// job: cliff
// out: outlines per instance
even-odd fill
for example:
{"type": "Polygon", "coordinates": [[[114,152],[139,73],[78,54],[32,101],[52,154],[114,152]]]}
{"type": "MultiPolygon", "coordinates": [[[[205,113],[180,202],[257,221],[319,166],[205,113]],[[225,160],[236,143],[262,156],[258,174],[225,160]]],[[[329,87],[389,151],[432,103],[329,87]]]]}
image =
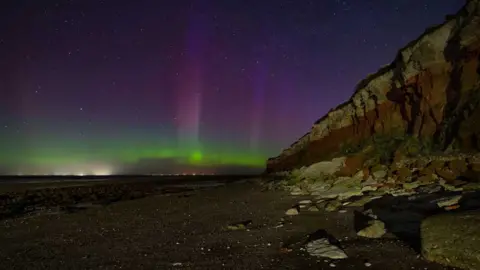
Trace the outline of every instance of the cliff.
{"type": "Polygon", "coordinates": [[[455,16],[448,16],[444,23],[426,30],[421,36],[400,50],[392,63],[360,82],[351,98],[346,102],[331,110],[314,124],[310,131],[286,149],[278,156],[267,161],[267,173],[291,170],[337,156],[344,155],[347,148],[360,151],[367,146],[366,141],[371,141],[370,146],[377,146],[371,138],[401,136],[414,138],[419,141],[427,141],[442,151],[454,149],[460,151],[476,151],[480,150],[480,11],[480,0],[469,0],[455,16]]]}

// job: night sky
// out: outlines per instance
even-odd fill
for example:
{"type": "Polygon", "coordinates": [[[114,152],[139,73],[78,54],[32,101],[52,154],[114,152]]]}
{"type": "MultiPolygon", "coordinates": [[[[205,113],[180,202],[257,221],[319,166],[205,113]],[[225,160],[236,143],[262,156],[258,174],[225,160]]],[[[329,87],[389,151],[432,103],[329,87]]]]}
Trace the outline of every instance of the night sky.
{"type": "Polygon", "coordinates": [[[0,172],[32,174],[183,173],[231,173],[261,171],[268,157],[275,156],[310,129],[312,124],[329,110],[350,97],[357,82],[380,67],[391,62],[400,48],[420,35],[429,26],[443,22],[446,15],[454,13],[464,4],[464,0],[240,0],[131,0],[75,0],[65,1],[33,0],[1,0],[0,9],[0,172]]]}

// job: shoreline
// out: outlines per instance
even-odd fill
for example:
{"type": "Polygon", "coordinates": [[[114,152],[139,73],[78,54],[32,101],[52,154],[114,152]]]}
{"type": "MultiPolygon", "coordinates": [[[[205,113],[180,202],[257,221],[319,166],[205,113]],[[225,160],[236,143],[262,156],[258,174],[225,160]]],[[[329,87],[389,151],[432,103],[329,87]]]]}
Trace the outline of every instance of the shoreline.
{"type": "Polygon", "coordinates": [[[76,211],[83,208],[87,205],[107,205],[115,202],[142,198],[155,195],[184,192],[199,189],[211,188],[228,184],[249,181],[253,179],[240,176],[231,178],[219,176],[187,177],[179,179],[178,177],[144,177],[140,179],[126,176],[119,178],[113,176],[105,180],[100,180],[106,178],[97,178],[99,181],[89,179],[77,181],[68,178],[58,181],[48,178],[34,182],[0,183],[0,219],[11,218],[45,212],[76,211]]]}

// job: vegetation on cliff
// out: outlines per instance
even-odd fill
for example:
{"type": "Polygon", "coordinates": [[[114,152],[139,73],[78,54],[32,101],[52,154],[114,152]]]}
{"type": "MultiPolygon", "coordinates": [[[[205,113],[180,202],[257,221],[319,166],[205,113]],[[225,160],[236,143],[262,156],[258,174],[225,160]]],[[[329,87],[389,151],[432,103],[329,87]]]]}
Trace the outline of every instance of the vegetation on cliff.
{"type": "Polygon", "coordinates": [[[445,23],[428,29],[419,37],[400,50],[392,63],[383,67],[376,73],[361,81],[350,99],[329,112],[315,123],[311,130],[279,155],[267,161],[267,173],[292,170],[337,157],[357,153],[368,147],[371,162],[388,164],[401,154],[405,156],[427,155],[445,153],[467,153],[480,151],[480,91],[480,0],[470,0],[456,15],[448,17],[445,23]]]}

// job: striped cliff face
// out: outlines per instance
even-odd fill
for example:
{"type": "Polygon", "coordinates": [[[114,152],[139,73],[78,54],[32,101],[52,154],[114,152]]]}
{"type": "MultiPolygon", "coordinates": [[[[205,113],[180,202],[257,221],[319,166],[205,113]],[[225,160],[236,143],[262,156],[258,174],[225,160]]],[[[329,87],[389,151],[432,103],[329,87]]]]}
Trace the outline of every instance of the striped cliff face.
{"type": "Polygon", "coordinates": [[[456,15],[451,17],[443,24],[429,29],[421,36],[399,51],[393,63],[380,69],[377,73],[371,75],[358,84],[355,92],[348,101],[332,110],[314,124],[309,132],[276,157],[267,160],[267,172],[285,171],[315,163],[331,157],[346,144],[355,145],[375,135],[401,133],[421,138],[433,138],[446,147],[454,142],[459,149],[470,150],[480,150],[480,126],[475,119],[480,119],[480,0],[470,0],[456,15]]]}

